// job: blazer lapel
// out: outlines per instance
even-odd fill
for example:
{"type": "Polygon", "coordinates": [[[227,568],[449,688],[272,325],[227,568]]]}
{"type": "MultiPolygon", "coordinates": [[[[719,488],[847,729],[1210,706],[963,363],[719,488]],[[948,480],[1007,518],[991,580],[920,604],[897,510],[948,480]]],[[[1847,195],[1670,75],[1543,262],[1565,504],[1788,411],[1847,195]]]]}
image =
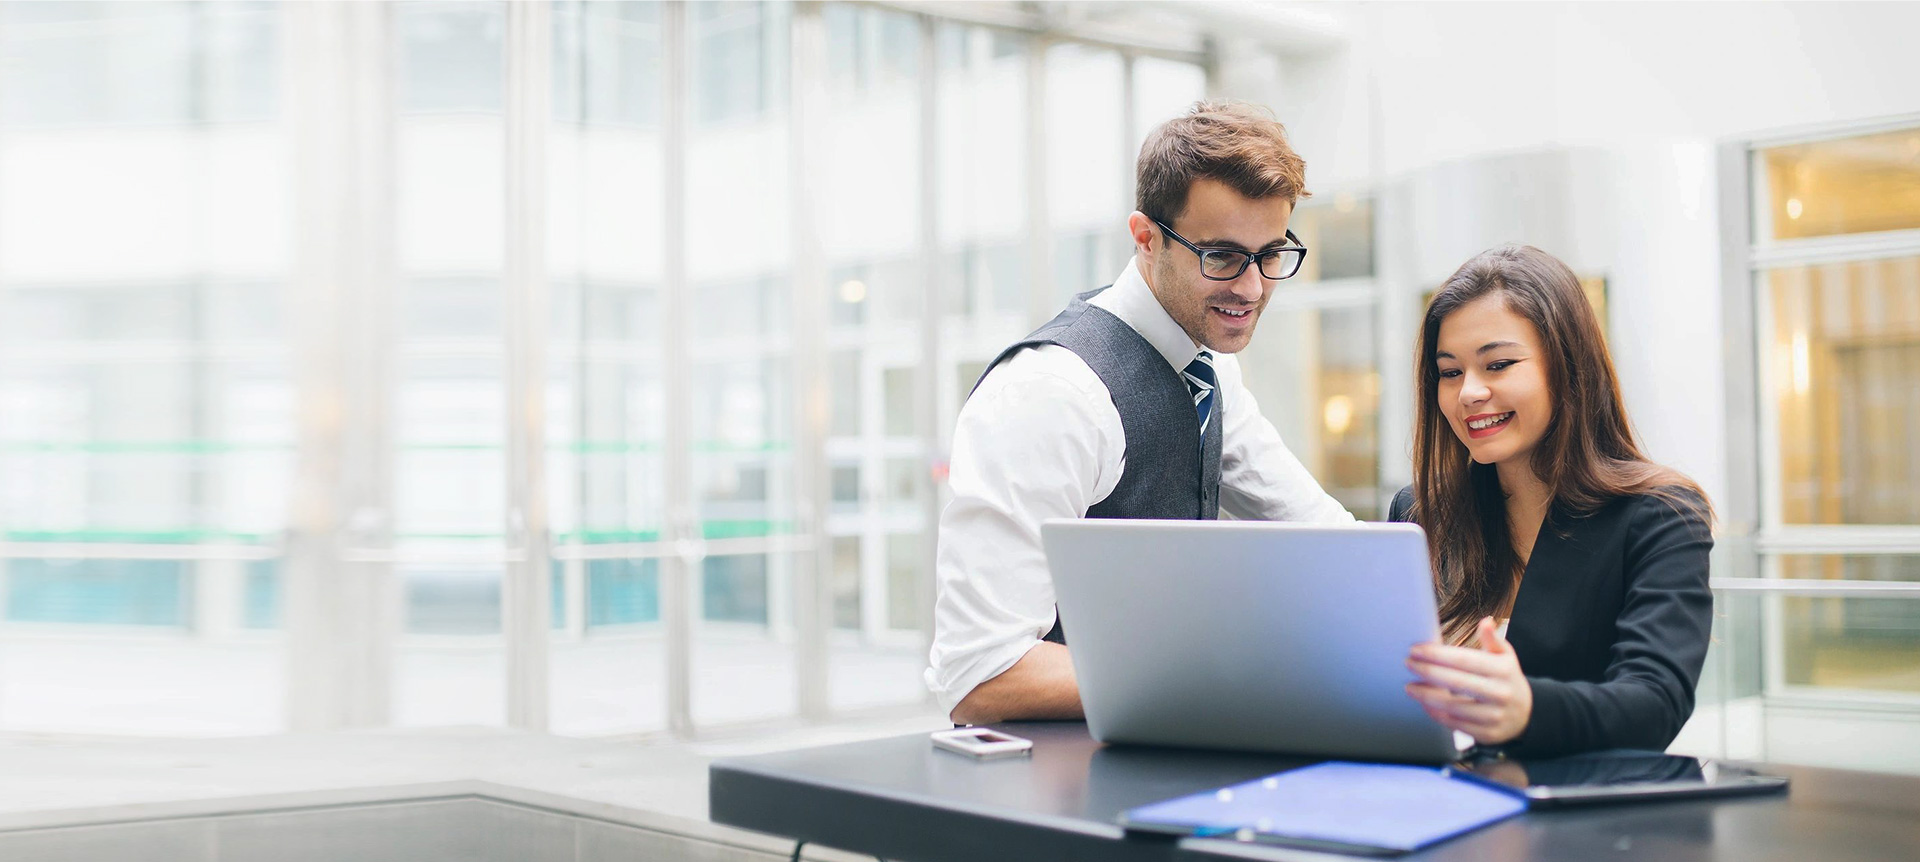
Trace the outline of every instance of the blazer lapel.
{"type": "Polygon", "coordinates": [[[1568,614],[1553,609],[1569,607],[1565,602],[1577,600],[1568,595],[1567,563],[1576,551],[1571,533],[1571,519],[1556,502],[1550,509],[1536,538],[1533,550],[1525,567],[1513,606],[1506,636],[1520,660],[1523,670],[1545,658],[1546,654],[1569,643],[1574,633],[1564,630],[1568,614]]]}

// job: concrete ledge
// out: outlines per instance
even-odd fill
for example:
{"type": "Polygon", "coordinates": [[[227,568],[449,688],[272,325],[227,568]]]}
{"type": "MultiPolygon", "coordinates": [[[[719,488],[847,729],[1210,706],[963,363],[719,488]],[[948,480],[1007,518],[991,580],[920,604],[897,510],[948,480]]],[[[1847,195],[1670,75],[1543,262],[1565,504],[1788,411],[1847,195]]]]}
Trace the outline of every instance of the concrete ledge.
{"type": "MultiPolygon", "coordinates": [[[[147,862],[579,862],[686,859],[725,862],[787,860],[793,841],[715,825],[706,817],[707,764],[716,757],[894,735],[950,725],[940,717],[914,717],[870,724],[809,727],[728,742],[646,744],[564,738],[495,730],[390,731],[216,740],[142,740],[0,737],[0,859],[16,862],[120,860],[147,862]]],[[[833,862],[871,859],[809,846],[804,858],[833,862]]]]}

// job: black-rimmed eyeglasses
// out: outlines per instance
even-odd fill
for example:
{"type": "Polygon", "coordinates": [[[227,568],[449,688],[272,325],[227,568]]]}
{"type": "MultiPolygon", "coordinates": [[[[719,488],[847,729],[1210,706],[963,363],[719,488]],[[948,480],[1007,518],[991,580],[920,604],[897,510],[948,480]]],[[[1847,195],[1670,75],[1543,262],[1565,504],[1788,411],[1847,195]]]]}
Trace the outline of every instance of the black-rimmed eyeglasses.
{"type": "Polygon", "coordinates": [[[1251,262],[1257,261],[1260,274],[1271,281],[1285,279],[1297,274],[1308,251],[1290,229],[1284,233],[1288,246],[1256,253],[1232,249],[1202,248],[1184,238],[1167,225],[1155,219],[1155,223],[1169,236],[1189,249],[1200,258],[1202,275],[1209,280],[1226,281],[1237,279],[1251,262]]]}

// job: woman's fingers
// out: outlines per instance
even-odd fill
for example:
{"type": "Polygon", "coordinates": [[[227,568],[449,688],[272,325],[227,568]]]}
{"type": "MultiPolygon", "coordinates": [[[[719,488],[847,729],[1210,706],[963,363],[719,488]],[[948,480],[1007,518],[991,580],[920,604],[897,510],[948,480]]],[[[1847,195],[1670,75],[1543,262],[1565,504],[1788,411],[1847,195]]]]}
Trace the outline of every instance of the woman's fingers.
{"type": "Polygon", "coordinates": [[[1498,678],[1484,676],[1436,664],[1410,659],[1406,665],[1420,678],[1435,685],[1481,701],[1497,701],[1505,699],[1506,688],[1498,678]]]}
{"type": "Polygon", "coordinates": [[[1492,617],[1483,617],[1478,627],[1478,643],[1483,651],[1495,654],[1509,654],[1513,652],[1512,647],[1500,632],[1492,617]]]}
{"type": "Polygon", "coordinates": [[[1497,737],[1497,724],[1473,720],[1444,710],[1423,706],[1423,711],[1438,724],[1448,729],[1466,733],[1479,742],[1486,742],[1497,737]]]}
{"type": "Polygon", "coordinates": [[[1407,686],[1407,692],[1431,714],[1449,726],[1458,724],[1480,726],[1489,725],[1498,720],[1502,713],[1502,706],[1459,696],[1446,689],[1422,683],[1412,683],[1407,686]]]}
{"type": "Polygon", "coordinates": [[[1482,676],[1498,676],[1504,673],[1511,658],[1475,649],[1432,644],[1424,644],[1413,647],[1410,653],[1410,659],[1448,667],[1482,676]]]}

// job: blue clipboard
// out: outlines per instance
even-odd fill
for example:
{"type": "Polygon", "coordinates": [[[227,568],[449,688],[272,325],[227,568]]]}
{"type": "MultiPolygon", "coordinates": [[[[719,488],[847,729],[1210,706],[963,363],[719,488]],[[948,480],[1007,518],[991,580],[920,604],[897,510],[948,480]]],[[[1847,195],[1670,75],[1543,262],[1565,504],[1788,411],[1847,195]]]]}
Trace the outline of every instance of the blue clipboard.
{"type": "Polygon", "coordinates": [[[1328,762],[1209,791],[1139,807],[1123,813],[1120,823],[1129,831],[1233,839],[1375,855],[1389,855],[1410,852],[1521,813],[1528,807],[1524,795],[1445,768],[1339,762],[1328,762]]]}

